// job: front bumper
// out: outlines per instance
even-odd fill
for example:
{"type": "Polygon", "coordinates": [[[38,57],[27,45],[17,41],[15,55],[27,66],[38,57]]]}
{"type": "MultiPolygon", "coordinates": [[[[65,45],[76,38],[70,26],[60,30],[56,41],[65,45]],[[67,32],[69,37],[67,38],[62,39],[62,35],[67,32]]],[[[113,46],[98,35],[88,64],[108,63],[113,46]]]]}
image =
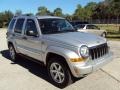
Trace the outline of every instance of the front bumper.
{"type": "Polygon", "coordinates": [[[86,66],[86,64],[82,66],[78,65],[75,65],[74,68],[76,75],[74,76],[79,77],[83,75],[88,74],[99,69],[100,68],[111,61],[112,61],[113,57],[112,58],[113,54],[111,51],[110,53],[98,59],[94,60],[93,59],[91,64],[87,64],[86,66]]]}

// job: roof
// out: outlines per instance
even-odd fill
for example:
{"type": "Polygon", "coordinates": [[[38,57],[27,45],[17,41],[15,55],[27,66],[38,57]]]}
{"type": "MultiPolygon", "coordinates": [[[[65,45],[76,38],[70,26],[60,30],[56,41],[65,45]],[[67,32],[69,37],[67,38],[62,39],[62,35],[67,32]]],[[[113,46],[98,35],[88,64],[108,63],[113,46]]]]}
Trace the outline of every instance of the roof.
{"type": "Polygon", "coordinates": [[[65,18],[54,16],[40,16],[28,15],[21,15],[19,16],[13,16],[16,17],[25,17],[23,18],[27,17],[31,17],[41,19],[54,18],[59,19],[63,19],[65,18]]]}
{"type": "Polygon", "coordinates": [[[63,19],[65,18],[54,16],[35,16],[39,19],[51,18],[63,19]]]}

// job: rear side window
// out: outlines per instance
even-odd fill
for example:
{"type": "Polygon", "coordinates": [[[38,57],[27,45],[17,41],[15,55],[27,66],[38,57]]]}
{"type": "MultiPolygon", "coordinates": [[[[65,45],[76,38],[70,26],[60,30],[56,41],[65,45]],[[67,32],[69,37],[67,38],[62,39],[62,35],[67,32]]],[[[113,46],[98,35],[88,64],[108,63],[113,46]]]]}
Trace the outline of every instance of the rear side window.
{"type": "Polygon", "coordinates": [[[18,19],[15,26],[14,32],[18,33],[22,33],[22,30],[25,19],[18,19]]]}
{"type": "Polygon", "coordinates": [[[10,32],[12,30],[16,20],[14,19],[13,19],[10,24],[9,27],[10,32]]]}

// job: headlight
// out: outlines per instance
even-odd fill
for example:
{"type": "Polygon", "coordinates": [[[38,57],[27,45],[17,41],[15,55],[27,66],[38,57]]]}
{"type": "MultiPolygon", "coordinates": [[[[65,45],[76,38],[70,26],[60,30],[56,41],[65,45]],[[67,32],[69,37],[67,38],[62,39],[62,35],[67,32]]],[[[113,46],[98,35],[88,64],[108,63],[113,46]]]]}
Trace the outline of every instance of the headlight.
{"type": "Polygon", "coordinates": [[[87,46],[83,45],[82,47],[81,45],[80,52],[81,56],[85,58],[89,57],[89,50],[87,46]]]}

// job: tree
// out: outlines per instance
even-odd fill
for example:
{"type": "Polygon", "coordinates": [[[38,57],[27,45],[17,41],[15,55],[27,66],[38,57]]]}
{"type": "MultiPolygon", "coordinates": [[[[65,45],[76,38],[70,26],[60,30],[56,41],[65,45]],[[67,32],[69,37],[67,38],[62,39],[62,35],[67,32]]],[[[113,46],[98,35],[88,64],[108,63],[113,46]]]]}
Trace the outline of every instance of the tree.
{"type": "Polygon", "coordinates": [[[110,0],[111,2],[110,3],[112,8],[110,9],[113,11],[115,18],[116,16],[117,22],[117,24],[120,17],[120,0],[110,0]]]}
{"type": "Polygon", "coordinates": [[[84,8],[81,8],[83,7],[79,4],[78,4],[76,9],[73,15],[73,18],[79,20],[84,20],[84,16],[85,16],[84,12],[85,12],[84,8]]]}
{"type": "Polygon", "coordinates": [[[62,9],[60,8],[56,8],[53,13],[55,17],[56,16],[62,17],[63,16],[62,11],[62,9]]]}
{"type": "Polygon", "coordinates": [[[67,14],[63,16],[65,17],[63,18],[65,18],[69,21],[72,21],[72,17],[73,19],[72,15],[67,14]]]}
{"type": "Polygon", "coordinates": [[[94,17],[95,17],[100,19],[104,19],[108,18],[106,19],[113,18],[120,17],[120,0],[107,0],[100,2],[96,7],[94,10],[93,18],[94,17]],[[97,16],[98,17],[96,17],[96,16],[97,16]]]}
{"type": "Polygon", "coordinates": [[[36,15],[43,15],[41,16],[46,15],[50,15],[51,13],[50,12],[46,7],[42,6],[43,7],[38,7],[38,11],[36,15]]]}
{"type": "Polygon", "coordinates": [[[0,28],[4,27],[3,26],[3,13],[0,13],[0,28]]]}
{"type": "Polygon", "coordinates": [[[2,17],[4,18],[2,18],[5,25],[5,26],[9,26],[8,25],[13,16],[13,13],[12,12],[8,10],[8,11],[3,12],[3,16],[2,17]]]}
{"type": "Polygon", "coordinates": [[[95,2],[91,2],[89,3],[84,7],[85,11],[85,15],[86,17],[84,18],[88,19],[92,19],[92,16],[94,12],[94,10],[97,5],[97,3],[95,2]]]}
{"type": "Polygon", "coordinates": [[[16,16],[21,15],[22,15],[22,11],[20,10],[16,10],[15,14],[16,16]]]}
{"type": "Polygon", "coordinates": [[[35,14],[31,13],[26,13],[25,15],[26,15],[30,16],[35,14]]]}

